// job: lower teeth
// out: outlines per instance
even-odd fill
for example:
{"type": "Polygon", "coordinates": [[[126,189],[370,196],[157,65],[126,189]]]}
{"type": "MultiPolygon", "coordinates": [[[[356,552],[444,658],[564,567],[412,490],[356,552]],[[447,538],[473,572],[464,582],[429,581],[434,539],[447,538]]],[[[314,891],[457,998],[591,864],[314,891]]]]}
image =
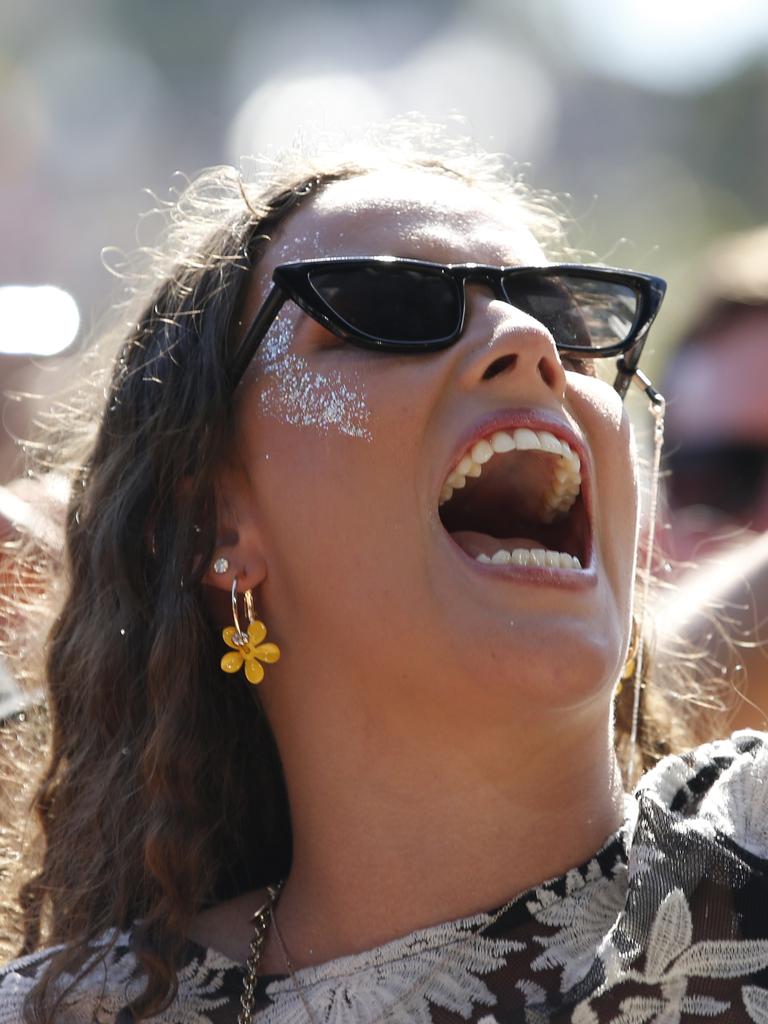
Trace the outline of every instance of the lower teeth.
{"type": "Polygon", "coordinates": [[[475,557],[478,562],[500,565],[513,564],[513,565],[573,569],[582,569],[581,563],[578,558],[566,553],[540,549],[531,549],[515,548],[511,552],[501,548],[491,557],[481,553],[475,557]]]}

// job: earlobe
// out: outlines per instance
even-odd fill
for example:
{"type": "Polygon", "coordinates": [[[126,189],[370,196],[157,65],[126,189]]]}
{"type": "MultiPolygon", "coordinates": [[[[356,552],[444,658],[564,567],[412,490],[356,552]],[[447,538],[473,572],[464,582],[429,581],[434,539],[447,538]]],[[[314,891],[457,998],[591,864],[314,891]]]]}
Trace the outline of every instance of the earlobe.
{"type": "Polygon", "coordinates": [[[253,545],[243,544],[238,536],[237,542],[233,545],[217,543],[213,559],[202,579],[202,583],[218,590],[230,592],[233,578],[237,578],[241,588],[251,590],[257,588],[266,578],[266,562],[261,552],[253,545]]]}
{"type": "Polygon", "coordinates": [[[238,579],[240,588],[250,590],[258,587],[266,578],[266,565],[260,531],[254,517],[254,505],[241,474],[228,473],[226,481],[220,480],[216,489],[217,519],[216,543],[211,561],[203,577],[202,583],[218,590],[230,591],[234,577],[238,579]]]}

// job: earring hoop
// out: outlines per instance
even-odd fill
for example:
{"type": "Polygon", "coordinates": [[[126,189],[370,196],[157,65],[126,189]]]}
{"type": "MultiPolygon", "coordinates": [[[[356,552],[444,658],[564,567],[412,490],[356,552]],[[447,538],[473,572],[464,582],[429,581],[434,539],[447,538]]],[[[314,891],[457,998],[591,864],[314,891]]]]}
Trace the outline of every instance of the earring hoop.
{"type": "Polygon", "coordinates": [[[256,620],[256,616],[253,596],[253,592],[249,589],[244,592],[244,602],[247,616],[250,623],[256,620]]]}
{"type": "Polygon", "coordinates": [[[237,577],[234,575],[231,588],[231,599],[232,613],[235,631],[231,639],[239,645],[247,642],[247,635],[241,628],[238,611],[238,606],[237,577]]]}
{"type": "Polygon", "coordinates": [[[246,630],[242,629],[239,616],[238,604],[237,577],[235,576],[232,583],[231,593],[232,613],[234,625],[226,627],[222,632],[223,640],[231,650],[222,656],[220,664],[223,671],[230,674],[238,672],[242,667],[249,682],[255,685],[262,681],[265,673],[262,663],[271,664],[278,661],[281,653],[279,647],[273,643],[264,643],[267,633],[266,625],[256,617],[253,594],[251,589],[246,590],[243,596],[248,622],[246,630]]]}
{"type": "Polygon", "coordinates": [[[639,623],[637,617],[633,614],[631,627],[630,642],[620,679],[624,681],[632,678],[635,674],[637,657],[641,636],[639,623]]]}

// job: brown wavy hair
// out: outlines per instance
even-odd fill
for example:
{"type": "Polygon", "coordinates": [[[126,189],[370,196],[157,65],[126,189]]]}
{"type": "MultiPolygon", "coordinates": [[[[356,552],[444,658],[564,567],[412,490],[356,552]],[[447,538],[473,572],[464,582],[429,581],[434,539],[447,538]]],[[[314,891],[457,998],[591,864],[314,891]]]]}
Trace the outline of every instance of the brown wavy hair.
{"type": "MultiPolygon", "coordinates": [[[[537,198],[497,159],[423,125],[387,126],[384,144],[367,142],[362,150],[312,159],[294,153],[249,183],[234,168],[213,168],[191,183],[167,213],[165,245],[155,253],[134,296],[128,336],[121,339],[107,388],[89,385],[75,425],[72,402],[67,408],[66,447],[54,462],[71,477],[60,607],[47,641],[44,674],[49,753],[33,803],[41,839],[39,869],[21,885],[16,909],[23,926],[21,953],[57,945],[24,1007],[28,1024],[53,1024],[63,1000],[115,943],[118,931],[141,925],[137,954],[146,985],[131,1007],[138,1022],[172,1003],[177,987],[176,967],[190,920],[202,908],[286,876],[291,860],[290,819],[278,752],[254,688],[221,687],[217,634],[206,613],[199,582],[212,557],[215,535],[214,470],[233,432],[229,353],[247,283],[273,233],[290,211],[330,183],[393,165],[451,175],[514,204],[551,256],[563,256],[562,220],[548,199],[537,198]]],[[[665,750],[650,724],[645,730],[644,763],[665,750]]],[[[619,743],[626,741],[624,698],[619,706],[619,743]]]]}

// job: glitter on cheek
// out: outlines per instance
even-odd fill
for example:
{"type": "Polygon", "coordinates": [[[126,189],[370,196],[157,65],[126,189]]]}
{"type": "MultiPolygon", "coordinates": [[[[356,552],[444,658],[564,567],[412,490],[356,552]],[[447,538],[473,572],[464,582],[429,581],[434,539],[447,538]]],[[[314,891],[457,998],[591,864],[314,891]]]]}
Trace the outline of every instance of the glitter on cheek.
{"type": "Polygon", "coordinates": [[[321,374],[312,370],[304,358],[290,351],[294,330],[299,317],[298,310],[289,310],[280,314],[267,333],[258,356],[258,372],[262,382],[259,398],[261,409],[265,414],[294,425],[317,427],[324,431],[335,430],[345,435],[371,441],[373,438],[369,428],[370,412],[359,386],[352,387],[343,374],[337,371],[321,374]]]}
{"type": "Polygon", "coordinates": [[[259,374],[273,374],[277,373],[282,360],[289,354],[291,341],[299,318],[299,309],[284,307],[278,316],[270,326],[262,342],[256,357],[256,361],[259,374]]]}

